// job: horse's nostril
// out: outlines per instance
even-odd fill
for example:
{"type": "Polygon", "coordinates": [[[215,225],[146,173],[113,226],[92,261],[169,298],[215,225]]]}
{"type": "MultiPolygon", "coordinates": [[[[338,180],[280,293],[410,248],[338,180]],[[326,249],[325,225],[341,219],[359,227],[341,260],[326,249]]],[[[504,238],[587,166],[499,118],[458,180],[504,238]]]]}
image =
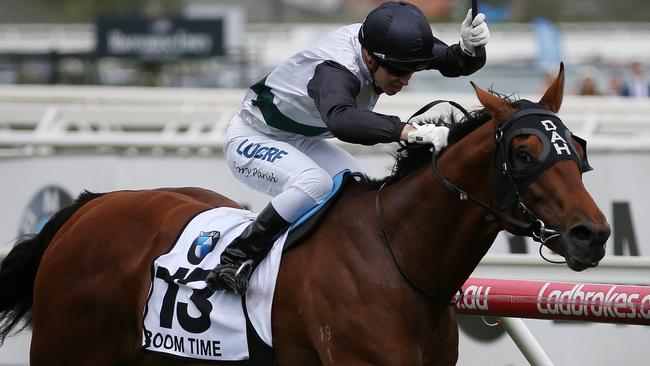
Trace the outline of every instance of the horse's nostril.
{"type": "Polygon", "coordinates": [[[611,229],[608,225],[604,225],[601,229],[597,231],[597,235],[595,239],[598,242],[603,244],[603,246],[608,239],[611,233],[611,229]]]}
{"type": "Polygon", "coordinates": [[[587,246],[591,244],[594,240],[596,235],[595,231],[591,227],[584,225],[576,225],[570,229],[569,234],[571,239],[575,244],[583,246],[587,246]]]}

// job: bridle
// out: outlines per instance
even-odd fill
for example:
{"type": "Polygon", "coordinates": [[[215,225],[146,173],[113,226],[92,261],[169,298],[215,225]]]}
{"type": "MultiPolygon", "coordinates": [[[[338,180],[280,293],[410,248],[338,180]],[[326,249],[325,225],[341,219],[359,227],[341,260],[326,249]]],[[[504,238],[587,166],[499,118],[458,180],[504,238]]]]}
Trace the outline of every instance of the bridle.
{"type": "MultiPolygon", "coordinates": [[[[436,152],[432,150],[432,175],[445,187],[458,195],[461,200],[469,200],[486,210],[485,222],[499,220],[521,230],[535,241],[540,243],[540,255],[542,245],[548,241],[561,235],[557,230],[551,228],[530,209],[525,204],[522,193],[533,180],[557,161],[562,160],[575,160],[582,173],[591,170],[586,157],[586,142],[570,133],[556,114],[529,101],[525,101],[529,108],[519,110],[507,121],[496,126],[495,136],[495,147],[493,159],[493,170],[497,162],[501,169],[497,171],[501,179],[501,183],[494,186],[507,187],[506,191],[493,189],[493,199],[496,203],[496,207],[486,203],[463,190],[443,176],[436,166],[436,152]],[[536,169],[523,176],[516,176],[510,166],[508,156],[510,142],[515,137],[524,134],[536,134],[543,142],[543,157],[536,169]],[[559,136],[558,129],[566,136],[566,143],[572,136],[581,144],[585,153],[585,159],[581,158],[569,143],[565,151],[562,147],[553,154],[550,145],[557,138],[554,133],[550,140],[535,124],[540,123],[545,126],[552,124],[556,130],[550,130],[559,136]],[[508,208],[520,211],[527,217],[524,221],[500,212],[508,208]],[[519,121],[517,129],[511,129],[515,121],[519,121]],[[548,119],[541,122],[540,117],[548,119]]],[[[443,300],[418,286],[408,275],[399,261],[383,223],[380,207],[381,190],[389,183],[385,182],[378,190],[375,205],[378,224],[393,259],[399,271],[409,285],[425,297],[443,305],[454,305],[463,298],[462,288],[458,289],[458,295],[451,301],[443,300]]],[[[468,120],[472,118],[465,108],[453,101],[437,100],[429,103],[413,114],[408,121],[441,103],[448,103],[461,111],[468,120]]]]}

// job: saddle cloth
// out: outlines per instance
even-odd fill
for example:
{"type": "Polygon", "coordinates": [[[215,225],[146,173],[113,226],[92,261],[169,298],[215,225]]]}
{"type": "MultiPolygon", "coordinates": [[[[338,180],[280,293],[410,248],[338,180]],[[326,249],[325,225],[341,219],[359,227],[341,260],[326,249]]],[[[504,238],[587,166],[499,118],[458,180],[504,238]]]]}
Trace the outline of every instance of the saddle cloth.
{"type": "Polygon", "coordinates": [[[217,208],[205,211],[192,218],[169,251],[155,260],[152,266],[152,282],[144,315],[142,345],[144,351],[167,354],[184,359],[218,361],[239,361],[251,358],[250,340],[246,337],[256,336],[270,348],[272,344],[271,323],[271,310],[275,287],[284,245],[289,233],[304,223],[332,198],[342,185],[345,170],[334,177],[334,190],[323,203],[310,211],[276,241],[268,255],[253,272],[246,295],[242,297],[223,291],[213,292],[207,288],[204,281],[210,270],[220,262],[220,256],[226,246],[242,232],[256,216],[252,211],[232,208],[217,208]]]}

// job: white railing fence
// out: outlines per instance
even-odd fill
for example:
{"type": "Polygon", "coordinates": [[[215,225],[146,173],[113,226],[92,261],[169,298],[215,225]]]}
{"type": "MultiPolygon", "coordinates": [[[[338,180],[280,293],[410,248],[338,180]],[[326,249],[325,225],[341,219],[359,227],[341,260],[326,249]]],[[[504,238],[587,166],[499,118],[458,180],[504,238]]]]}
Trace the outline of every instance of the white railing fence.
{"type": "MultiPolygon", "coordinates": [[[[227,124],[236,111],[244,94],[245,90],[225,90],[152,88],[88,87],[6,86],[0,88],[0,156],[19,156],[39,154],[52,154],[65,149],[104,153],[127,148],[157,149],[205,154],[220,150],[227,124]]],[[[650,100],[638,100],[615,97],[588,97],[566,96],[560,113],[566,124],[575,132],[588,140],[590,151],[650,151],[650,100]]],[[[457,101],[469,109],[476,109],[479,105],[474,94],[435,95],[419,93],[404,93],[393,97],[383,97],[376,108],[378,112],[397,115],[404,119],[429,101],[436,99],[448,99],[457,101]]],[[[367,148],[350,147],[362,153],[374,153],[383,147],[367,148]]],[[[446,107],[439,107],[434,113],[447,113],[446,107]]]]}

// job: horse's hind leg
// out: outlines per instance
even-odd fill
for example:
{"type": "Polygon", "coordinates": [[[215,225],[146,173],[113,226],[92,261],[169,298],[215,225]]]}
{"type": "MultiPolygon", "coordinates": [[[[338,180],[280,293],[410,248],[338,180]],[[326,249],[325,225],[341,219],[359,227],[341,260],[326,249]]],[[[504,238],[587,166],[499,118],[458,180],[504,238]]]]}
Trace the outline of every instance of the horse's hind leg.
{"type": "MultiPolygon", "coordinates": [[[[32,365],[139,366],[145,364],[140,350],[142,319],[151,280],[151,264],[156,257],[167,251],[183,226],[194,214],[212,207],[183,194],[182,190],[164,191],[123,191],[106,194],[81,210],[56,233],[41,260],[34,284],[32,358],[32,365]]],[[[224,202],[225,198],[205,193],[206,200],[215,203],[224,202]]]]}

